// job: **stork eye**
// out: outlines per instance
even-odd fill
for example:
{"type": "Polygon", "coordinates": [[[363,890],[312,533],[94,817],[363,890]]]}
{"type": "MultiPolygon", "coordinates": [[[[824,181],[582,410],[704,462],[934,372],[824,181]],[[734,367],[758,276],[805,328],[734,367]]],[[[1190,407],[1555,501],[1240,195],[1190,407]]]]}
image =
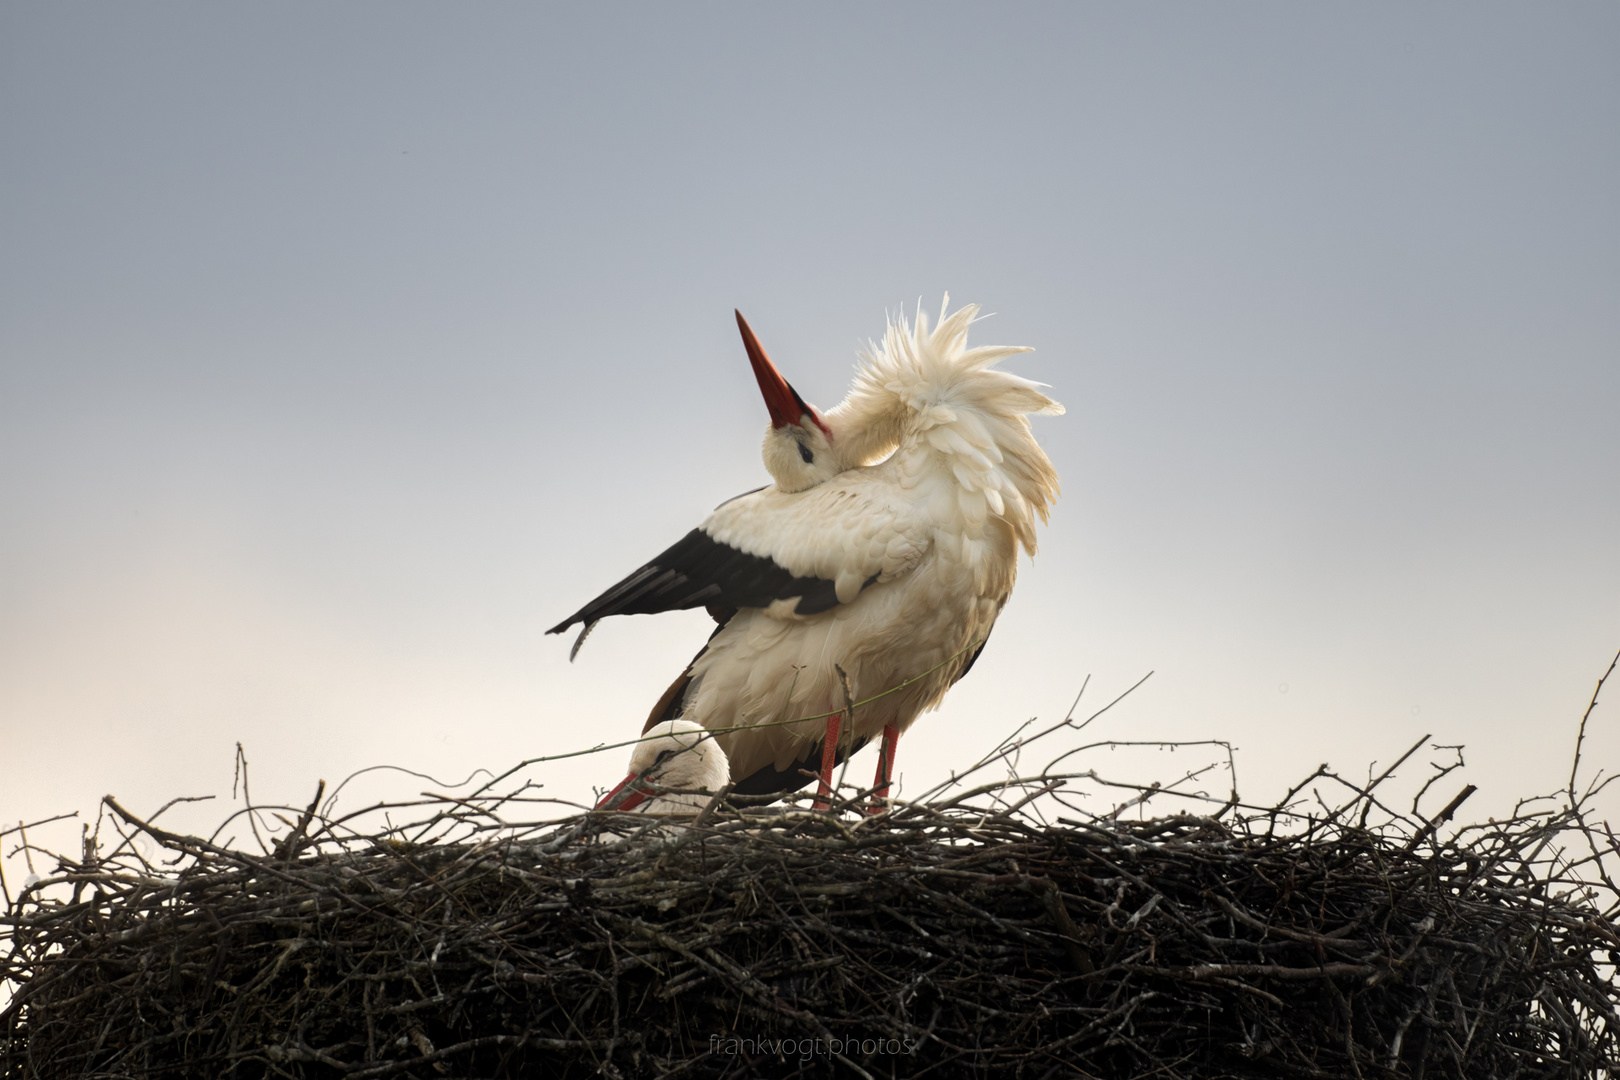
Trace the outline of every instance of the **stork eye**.
{"type": "Polygon", "coordinates": [[[662,751],[655,757],[654,766],[661,764],[677,752],[672,749],[667,749],[662,751]]]}
{"type": "Polygon", "coordinates": [[[803,443],[798,443],[798,450],[802,461],[807,464],[813,463],[814,457],[813,453],[808,446],[803,443]]]}

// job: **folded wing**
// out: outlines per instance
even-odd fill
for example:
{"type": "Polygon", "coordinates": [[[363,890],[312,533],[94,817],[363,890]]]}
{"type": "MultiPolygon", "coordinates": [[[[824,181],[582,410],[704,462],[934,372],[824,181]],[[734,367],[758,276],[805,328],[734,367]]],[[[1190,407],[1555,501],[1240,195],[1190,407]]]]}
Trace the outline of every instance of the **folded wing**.
{"type": "Polygon", "coordinates": [[[916,565],[926,547],[928,531],[901,500],[884,498],[884,488],[857,474],[848,474],[804,492],[784,494],[771,487],[725,502],[699,527],[547,632],[553,634],[615,614],[647,614],[705,606],[713,608],[765,608],[797,601],[780,613],[811,616],[853,601],[866,586],[903,575],[916,565]]]}
{"type": "Polygon", "coordinates": [[[703,606],[766,607],[781,600],[799,597],[798,613],[811,614],[831,608],[837,603],[834,581],[797,576],[768,558],[750,554],[714,539],[699,527],[547,632],[560,633],[577,623],[589,623],[610,615],[657,613],[703,606]]]}

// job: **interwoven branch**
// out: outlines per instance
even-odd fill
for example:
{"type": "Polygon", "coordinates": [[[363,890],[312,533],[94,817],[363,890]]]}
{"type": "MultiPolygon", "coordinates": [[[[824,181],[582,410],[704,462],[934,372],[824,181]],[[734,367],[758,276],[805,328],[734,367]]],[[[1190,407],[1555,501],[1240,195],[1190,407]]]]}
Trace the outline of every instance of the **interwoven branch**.
{"type": "MultiPolygon", "coordinates": [[[[0,1018],[0,1077],[475,1076],[603,1073],[624,1076],[826,1075],[835,1061],[869,1075],[909,1075],[933,1065],[941,1075],[1595,1077],[1616,1070],[1620,998],[1613,979],[1616,908],[1564,856],[1572,829],[1606,858],[1616,849],[1569,810],[1474,828],[1436,845],[1434,821],[1361,826],[1355,811],[1315,821],[1287,812],[1041,822],[1023,796],[1062,783],[1049,776],[997,785],[976,799],[903,806],[873,819],[718,805],[678,832],[638,815],[586,815],[525,830],[507,825],[470,840],[408,844],[390,836],[348,837],[303,808],[284,843],[268,858],[160,829],[106,800],[120,821],[183,858],[179,872],[159,873],[133,853],[69,860],[13,903],[1,932],[0,973],[15,989],[0,1018]],[[618,822],[653,830],[627,842],[598,834],[618,822]],[[71,883],[76,903],[44,898],[71,883]]],[[[459,799],[432,812],[476,818],[477,806],[459,799]]]]}

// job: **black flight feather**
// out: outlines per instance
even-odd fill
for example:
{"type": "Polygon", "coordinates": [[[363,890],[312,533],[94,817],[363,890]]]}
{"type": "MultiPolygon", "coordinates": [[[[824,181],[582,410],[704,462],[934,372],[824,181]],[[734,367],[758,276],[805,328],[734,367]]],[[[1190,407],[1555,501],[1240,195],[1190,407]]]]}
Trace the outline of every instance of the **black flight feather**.
{"type": "Polygon", "coordinates": [[[700,529],[693,529],[685,537],[547,632],[560,633],[578,623],[589,623],[612,614],[649,614],[696,607],[763,608],[783,599],[799,598],[796,614],[812,615],[837,606],[835,582],[824,578],[796,576],[770,558],[752,555],[717,541],[700,529]]]}

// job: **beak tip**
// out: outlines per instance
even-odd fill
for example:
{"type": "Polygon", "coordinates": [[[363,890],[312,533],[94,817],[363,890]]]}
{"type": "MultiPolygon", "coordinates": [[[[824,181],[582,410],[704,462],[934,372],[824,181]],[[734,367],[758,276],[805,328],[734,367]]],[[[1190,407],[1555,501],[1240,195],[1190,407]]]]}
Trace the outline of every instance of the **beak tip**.
{"type": "Polygon", "coordinates": [[[799,423],[802,416],[812,412],[772,363],[739,309],[734,309],[743,341],[761,391],[771,415],[773,428],[780,428],[799,423]]]}
{"type": "MultiPolygon", "coordinates": [[[[600,800],[593,809],[598,810],[606,809],[623,791],[635,781],[637,774],[631,773],[600,800]]],[[[616,809],[628,809],[644,799],[646,795],[632,791],[620,804],[616,809]]]]}

